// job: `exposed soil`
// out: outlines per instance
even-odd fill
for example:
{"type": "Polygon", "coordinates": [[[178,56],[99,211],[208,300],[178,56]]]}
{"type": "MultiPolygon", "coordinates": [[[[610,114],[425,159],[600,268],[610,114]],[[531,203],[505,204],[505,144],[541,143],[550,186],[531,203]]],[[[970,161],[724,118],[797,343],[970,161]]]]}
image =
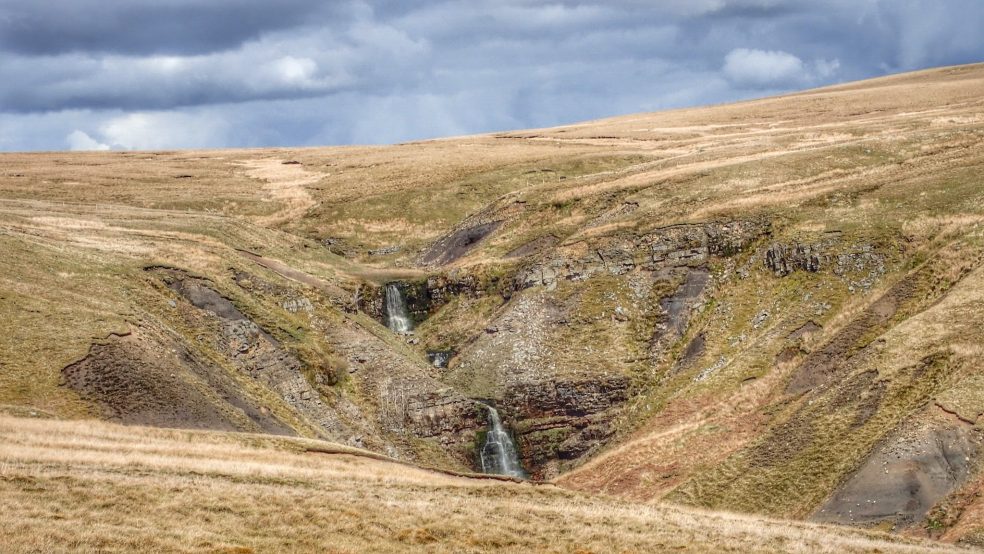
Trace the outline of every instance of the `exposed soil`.
{"type": "Polygon", "coordinates": [[[947,423],[938,423],[915,428],[905,428],[876,449],[861,469],[852,476],[813,516],[813,520],[846,524],[872,524],[890,520],[896,526],[909,525],[922,520],[935,504],[965,481],[970,474],[971,460],[975,459],[983,443],[980,431],[968,425],[947,423]]]}
{"type": "Polygon", "coordinates": [[[516,248],[505,254],[504,258],[510,259],[515,258],[520,258],[535,254],[545,250],[557,244],[559,241],[558,237],[552,235],[548,235],[533,240],[516,248]]]}
{"type": "Polygon", "coordinates": [[[811,320],[799,327],[788,335],[788,339],[798,339],[810,336],[818,332],[822,331],[822,327],[811,320]]]}
{"type": "Polygon", "coordinates": [[[879,298],[832,338],[821,348],[808,354],[802,363],[793,374],[786,389],[788,394],[800,394],[828,382],[850,370],[849,360],[858,353],[858,349],[864,346],[862,340],[873,336],[875,331],[884,327],[893,317],[901,305],[913,298],[918,290],[914,279],[906,277],[879,298]]]}

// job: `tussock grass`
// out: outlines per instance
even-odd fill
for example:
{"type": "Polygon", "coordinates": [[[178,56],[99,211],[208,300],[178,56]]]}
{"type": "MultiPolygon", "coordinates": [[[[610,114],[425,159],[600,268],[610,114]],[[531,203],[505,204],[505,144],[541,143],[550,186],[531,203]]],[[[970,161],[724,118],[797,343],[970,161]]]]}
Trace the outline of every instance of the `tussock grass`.
{"type": "Polygon", "coordinates": [[[875,533],[664,506],[646,506],[568,492],[552,487],[449,476],[364,455],[353,449],[302,439],[277,439],[263,436],[134,428],[94,422],[69,422],[0,416],[0,547],[5,552],[95,552],[118,551],[247,552],[275,551],[315,552],[529,552],[695,551],[700,552],[945,552],[948,548],[875,533]]]}

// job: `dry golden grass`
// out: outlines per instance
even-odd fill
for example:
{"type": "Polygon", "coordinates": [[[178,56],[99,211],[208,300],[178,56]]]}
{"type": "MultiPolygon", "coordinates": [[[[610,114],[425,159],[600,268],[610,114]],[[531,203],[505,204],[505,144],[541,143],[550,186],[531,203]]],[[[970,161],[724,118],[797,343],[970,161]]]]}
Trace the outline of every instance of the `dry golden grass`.
{"type": "Polygon", "coordinates": [[[347,448],[310,440],[127,427],[95,422],[68,422],[0,416],[0,550],[7,552],[260,552],[281,551],[304,552],[661,552],[945,552],[949,547],[912,541],[876,533],[671,507],[646,506],[568,492],[548,485],[533,485],[447,475],[384,460],[347,448]]]}
{"type": "Polygon", "coordinates": [[[298,164],[284,164],[292,160],[274,158],[248,160],[242,164],[249,168],[246,176],[264,181],[264,188],[271,201],[278,203],[282,206],[278,211],[270,215],[258,218],[257,222],[264,226],[274,226],[301,217],[316,204],[304,186],[318,182],[325,175],[305,170],[298,164]]]}

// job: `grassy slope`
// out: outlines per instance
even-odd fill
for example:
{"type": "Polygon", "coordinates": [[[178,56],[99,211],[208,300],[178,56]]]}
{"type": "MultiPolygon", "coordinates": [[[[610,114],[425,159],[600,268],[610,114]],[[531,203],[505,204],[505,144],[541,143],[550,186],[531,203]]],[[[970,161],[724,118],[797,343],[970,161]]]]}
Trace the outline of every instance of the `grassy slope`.
{"type": "MultiPolygon", "coordinates": [[[[869,244],[885,255],[885,272],[871,289],[855,286],[864,275],[795,274],[781,279],[752,264],[749,278],[734,279],[734,266],[715,270],[722,281],[714,299],[690,330],[709,336],[706,352],[692,370],[654,388],[638,400],[628,420],[643,421],[630,440],[559,480],[565,485],[642,499],[657,498],[675,489],[670,498],[703,505],[787,515],[807,515],[860,464],[874,444],[903,421],[932,418],[923,406],[952,396],[974,405],[969,421],[978,420],[980,389],[970,393],[979,376],[981,331],[979,271],[984,203],[981,101],[963,96],[972,85],[938,78],[974,75],[979,87],[979,66],[924,73],[785,98],[677,114],[698,121],[704,116],[754,122],[761,132],[736,135],[751,144],[758,133],[794,149],[812,137],[810,146],[687,176],[674,191],[644,189],[635,195],[643,210],[646,202],[685,214],[694,197],[704,203],[689,216],[718,217],[764,213],[777,224],[773,240],[815,243],[831,230],[839,233],[832,257],[869,244]],[[928,260],[931,268],[915,279],[915,294],[886,327],[871,329],[855,346],[877,343],[882,353],[843,376],[847,379],[875,369],[891,387],[862,430],[849,425],[858,402],[834,404],[836,396],[791,398],[782,393],[788,376],[802,358],[777,364],[777,354],[792,342],[783,338],[808,320],[822,324],[824,331],[800,346],[807,352],[820,347],[893,284],[907,278],[928,260]],[[817,110],[811,125],[785,135],[764,131],[783,105],[791,108],[781,116],[794,119],[803,103],[817,110]],[[948,359],[940,374],[910,382],[902,370],[933,354],[948,359]],[[753,317],[766,311],[771,315],[761,327],[752,326],[753,317]],[[663,202],[663,193],[674,195],[681,203],[663,202]],[[709,379],[695,380],[704,370],[714,370],[709,379]],[[923,83],[923,98],[913,90],[923,83]]],[[[633,227],[645,220],[633,213],[633,227]]]]}
{"type": "Polygon", "coordinates": [[[539,552],[685,551],[708,552],[943,552],[949,549],[876,533],[668,507],[651,507],[565,491],[552,486],[537,486],[446,475],[371,457],[366,453],[316,441],[206,432],[170,431],[87,422],[75,423],[1,416],[0,425],[0,545],[5,552],[98,552],[117,551],[252,552],[288,550],[298,552],[478,552],[482,551],[539,552]]]}

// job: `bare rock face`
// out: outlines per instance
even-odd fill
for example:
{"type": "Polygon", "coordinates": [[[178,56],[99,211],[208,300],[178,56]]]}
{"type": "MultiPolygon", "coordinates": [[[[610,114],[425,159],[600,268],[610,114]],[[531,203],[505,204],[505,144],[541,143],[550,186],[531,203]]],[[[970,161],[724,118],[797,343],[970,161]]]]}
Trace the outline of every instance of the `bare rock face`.
{"type": "MultiPolygon", "coordinates": [[[[409,314],[416,323],[420,323],[456,297],[461,296],[475,297],[484,294],[491,290],[508,293],[500,283],[483,279],[460,269],[454,269],[448,272],[431,275],[425,279],[417,281],[406,281],[397,283],[406,302],[409,314]]],[[[359,310],[369,315],[378,321],[385,322],[385,315],[384,287],[371,284],[362,284],[356,294],[356,304],[359,310]]]]}
{"type": "Polygon", "coordinates": [[[629,398],[629,378],[619,376],[575,381],[555,381],[519,383],[510,387],[499,406],[513,427],[525,468],[534,479],[549,479],[560,473],[562,463],[571,463],[581,459],[612,436],[614,432],[611,424],[621,405],[629,398]]]}
{"type": "Polygon", "coordinates": [[[453,392],[449,389],[444,389],[434,392],[424,392],[408,399],[406,413],[408,427],[415,436],[423,438],[438,438],[444,448],[458,451],[467,451],[474,442],[477,431],[485,426],[486,415],[480,404],[453,392]]]}
{"type": "Polygon", "coordinates": [[[648,254],[643,266],[651,270],[655,270],[667,267],[694,266],[704,264],[709,254],[708,237],[704,226],[698,225],[678,225],[659,230],[658,232],[647,235],[642,238],[642,243],[648,254]]]}
{"type": "Polygon", "coordinates": [[[852,291],[857,289],[866,290],[870,289],[874,282],[885,273],[885,254],[872,244],[862,243],[850,245],[842,243],[840,234],[836,232],[829,232],[811,242],[773,242],[765,249],[762,258],[765,267],[770,270],[778,277],[785,277],[797,271],[814,273],[825,270],[829,270],[847,281],[852,291]]]}
{"type": "Polygon", "coordinates": [[[653,336],[650,342],[650,356],[655,360],[676,340],[682,337],[685,333],[695,306],[700,300],[710,280],[710,274],[705,268],[687,269],[678,270],[686,273],[676,292],[660,301],[660,307],[663,312],[662,316],[655,326],[653,336]]]}
{"type": "Polygon", "coordinates": [[[623,275],[637,268],[652,271],[681,267],[698,267],[706,264],[709,256],[729,257],[742,251],[769,232],[769,224],[751,220],[719,223],[685,224],[664,227],[640,236],[603,237],[554,249],[546,258],[531,263],[516,274],[515,289],[521,289],[540,285],[552,288],[558,280],[581,281],[600,274],[623,275]]]}
{"type": "Polygon", "coordinates": [[[424,284],[427,303],[426,309],[431,312],[435,311],[449,302],[455,297],[461,295],[474,297],[485,294],[487,290],[494,290],[498,288],[497,283],[485,281],[477,276],[461,270],[453,270],[449,272],[432,275],[427,278],[424,284]]]}
{"type": "MultiPolygon", "coordinates": [[[[411,319],[418,324],[448,301],[443,298],[432,298],[428,286],[428,281],[407,281],[393,283],[398,287],[403,298],[406,303],[407,311],[411,319]]],[[[360,311],[369,315],[381,323],[385,324],[387,317],[385,299],[385,287],[371,284],[362,284],[357,292],[357,305],[360,311]]]]}

